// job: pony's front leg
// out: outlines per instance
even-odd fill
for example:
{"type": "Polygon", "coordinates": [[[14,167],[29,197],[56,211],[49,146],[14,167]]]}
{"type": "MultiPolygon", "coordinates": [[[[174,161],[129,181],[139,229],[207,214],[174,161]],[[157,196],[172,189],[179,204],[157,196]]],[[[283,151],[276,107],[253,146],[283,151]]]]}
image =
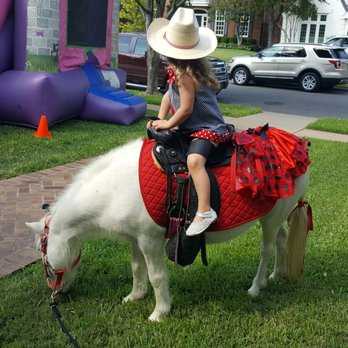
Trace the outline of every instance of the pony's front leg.
{"type": "Polygon", "coordinates": [[[124,303],[141,299],[145,297],[147,293],[148,285],[148,275],[147,268],[144,257],[136,241],[132,241],[132,259],[131,263],[133,276],[133,287],[131,293],[123,299],[124,303]]]}
{"type": "Polygon", "coordinates": [[[155,309],[148,319],[151,321],[159,321],[170,312],[171,302],[169,291],[168,278],[164,255],[164,247],[165,241],[162,235],[158,238],[144,238],[139,240],[139,246],[144,255],[148,270],[149,279],[154,290],[156,302],[155,309]]]}
{"type": "Polygon", "coordinates": [[[273,251],[274,249],[275,236],[279,228],[279,226],[276,228],[266,223],[262,223],[262,231],[261,252],[261,256],[260,261],[257,272],[253,280],[252,285],[248,290],[248,294],[252,297],[256,297],[259,295],[260,289],[266,287],[267,283],[267,267],[273,251]]]}

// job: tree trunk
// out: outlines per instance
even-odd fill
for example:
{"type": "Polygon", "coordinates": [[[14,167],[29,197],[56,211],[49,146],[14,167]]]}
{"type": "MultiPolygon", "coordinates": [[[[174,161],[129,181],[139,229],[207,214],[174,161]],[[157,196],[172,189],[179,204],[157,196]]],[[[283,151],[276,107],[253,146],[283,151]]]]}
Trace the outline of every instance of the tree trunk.
{"type": "Polygon", "coordinates": [[[273,43],[273,38],[274,24],[272,16],[270,14],[266,17],[268,17],[268,24],[267,41],[267,47],[271,47],[273,43]]]}
{"type": "Polygon", "coordinates": [[[238,21],[236,24],[236,33],[237,45],[240,46],[241,46],[243,38],[242,37],[240,34],[240,24],[238,21]]]}
{"type": "Polygon", "coordinates": [[[116,35],[113,40],[114,48],[114,55],[115,53],[114,61],[114,65],[117,69],[118,65],[118,57],[119,51],[118,47],[119,37],[119,20],[120,4],[120,0],[116,0],[115,5],[114,19],[116,35]]]}
{"type": "MultiPolygon", "coordinates": [[[[159,55],[149,46],[147,52],[147,87],[146,92],[149,94],[154,94],[155,91],[157,91],[158,79],[158,77],[159,55]]],[[[147,0],[147,8],[149,11],[149,13],[146,13],[146,30],[148,29],[153,19],[154,14],[153,1],[154,0],[147,0]]]]}
{"type": "Polygon", "coordinates": [[[153,94],[157,91],[158,83],[158,75],[160,59],[159,54],[157,53],[149,47],[148,51],[147,52],[147,69],[148,67],[147,74],[147,88],[146,92],[149,94],[153,94]]]}

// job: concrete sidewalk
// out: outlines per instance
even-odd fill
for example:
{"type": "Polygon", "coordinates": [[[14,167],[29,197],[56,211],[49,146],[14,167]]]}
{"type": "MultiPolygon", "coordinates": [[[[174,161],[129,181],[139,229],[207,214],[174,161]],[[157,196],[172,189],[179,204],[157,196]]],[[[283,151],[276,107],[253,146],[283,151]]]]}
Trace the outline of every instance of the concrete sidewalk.
{"type": "MultiPolygon", "coordinates": [[[[236,130],[245,130],[249,128],[254,128],[268,123],[270,126],[280,128],[298,135],[302,137],[309,137],[326,140],[333,141],[348,142],[348,135],[307,129],[306,128],[310,123],[315,122],[318,118],[297,115],[285,114],[270,112],[263,112],[258,114],[237,118],[225,117],[226,122],[233,124],[236,128],[236,130]]],[[[148,105],[148,110],[157,111],[159,110],[159,106],[155,105],[148,105]]]]}
{"type": "Polygon", "coordinates": [[[311,117],[307,117],[296,115],[283,114],[268,112],[261,113],[249,116],[238,118],[225,117],[225,120],[230,123],[234,124],[237,130],[243,130],[256,127],[267,123],[271,126],[283,129],[290,132],[297,134],[298,136],[315,138],[332,141],[348,142],[348,135],[307,129],[306,128],[309,124],[317,120],[317,118],[311,117]]]}
{"type": "MultiPolygon", "coordinates": [[[[40,207],[42,203],[50,203],[54,201],[59,193],[70,183],[74,174],[81,168],[88,163],[89,160],[83,160],[77,162],[5,180],[0,181],[0,277],[7,275],[37,260],[38,254],[33,251],[33,237],[25,226],[25,221],[35,221],[42,217],[43,213],[40,207]]],[[[238,130],[242,130],[259,126],[269,123],[270,126],[278,127],[297,134],[297,135],[328,140],[348,142],[348,135],[344,135],[305,129],[308,124],[316,120],[315,118],[305,117],[294,115],[282,114],[267,112],[240,118],[232,118],[226,117],[226,121],[235,125],[238,130]]],[[[150,106],[149,109],[158,110],[158,106],[150,106]]]]}

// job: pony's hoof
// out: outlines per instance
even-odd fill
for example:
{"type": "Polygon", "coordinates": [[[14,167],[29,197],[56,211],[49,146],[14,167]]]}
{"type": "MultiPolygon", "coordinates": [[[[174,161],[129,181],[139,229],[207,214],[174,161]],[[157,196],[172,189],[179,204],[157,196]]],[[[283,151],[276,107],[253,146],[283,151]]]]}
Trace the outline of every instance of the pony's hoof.
{"type": "Polygon", "coordinates": [[[278,274],[274,272],[272,272],[269,277],[268,279],[273,282],[277,281],[279,278],[278,274]]]}
{"type": "Polygon", "coordinates": [[[249,288],[248,293],[249,296],[253,298],[254,298],[258,297],[259,293],[260,293],[259,288],[252,286],[253,287],[249,288]]]}
{"type": "Polygon", "coordinates": [[[155,310],[149,317],[149,321],[154,322],[160,322],[168,315],[169,311],[164,312],[158,311],[155,310]]]}
{"type": "Polygon", "coordinates": [[[267,279],[266,278],[260,282],[260,289],[263,289],[267,287],[267,279]]]}
{"type": "Polygon", "coordinates": [[[130,294],[123,298],[122,303],[134,302],[135,301],[143,299],[146,295],[146,293],[130,293],[130,294]]]}

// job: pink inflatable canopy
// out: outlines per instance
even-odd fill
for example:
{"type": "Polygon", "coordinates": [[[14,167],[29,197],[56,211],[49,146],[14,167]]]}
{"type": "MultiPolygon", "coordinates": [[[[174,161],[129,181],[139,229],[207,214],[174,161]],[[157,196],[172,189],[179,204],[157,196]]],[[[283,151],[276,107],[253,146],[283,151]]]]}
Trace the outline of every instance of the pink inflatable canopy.
{"type": "MultiPolygon", "coordinates": [[[[83,44],[69,44],[68,40],[69,34],[69,20],[75,20],[69,16],[68,10],[71,10],[69,0],[60,0],[60,26],[59,49],[59,67],[60,71],[64,71],[74,69],[84,64],[87,60],[86,50],[91,50],[97,59],[99,67],[104,68],[109,67],[111,63],[112,45],[112,17],[114,0],[106,0],[90,1],[86,0],[75,2],[71,6],[74,5],[80,13],[86,10],[85,14],[91,21],[85,28],[85,32],[90,28],[95,29],[97,25],[101,26],[105,25],[105,23],[99,21],[99,23],[94,22],[94,15],[99,11],[92,11],[98,9],[98,8],[92,6],[105,6],[107,12],[106,29],[104,26],[105,32],[105,38],[103,47],[95,47],[83,44]]],[[[76,19],[81,21],[81,17],[76,19]]],[[[74,30],[76,31],[78,36],[78,30],[74,30]]]]}
{"type": "Polygon", "coordinates": [[[1,31],[4,24],[7,18],[8,12],[10,11],[12,3],[12,0],[1,0],[0,13],[0,31],[1,31]]]}

